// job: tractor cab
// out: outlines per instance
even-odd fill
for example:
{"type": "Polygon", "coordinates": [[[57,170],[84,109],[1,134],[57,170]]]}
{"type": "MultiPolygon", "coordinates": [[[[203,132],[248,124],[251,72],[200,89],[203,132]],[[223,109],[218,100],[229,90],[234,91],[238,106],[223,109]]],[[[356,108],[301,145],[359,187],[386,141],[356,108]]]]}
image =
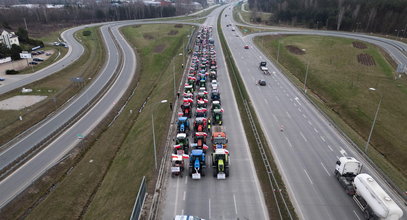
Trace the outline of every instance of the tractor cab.
{"type": "Polygon", "coordinates": [[[171,173],[172,177],[177,176],[183,177],[184,165],[183,155],[172,154],[172,160],[171,173]]]}
{"type": "Polygon", "coordinates": [[[194,91],[194,89],[192,85],[188,84],[187,83],[184,87],[184,93],[193,93],[194,91]]]}
{"type": "Polygon", "coordinates": [[[186,133],[190,130],[188,118],[186,117],[180,117],[178,118],[177,129],[178,133],[186,133]]]}
{"type": "Polygon", "coordinates": [[[184,102],[181,106],[182,112],[184,117],[186,117],[190,118],[191,116],[191,111],[192,109],[191,102],[185,102],[185,98],[184,101],[184,102]]]}
{"type": "Polygon", "coordinates": [[[197,101],[197,108],[207,108],[207,106],[208,100],[206,99],[201,99],[197,101]]]}
{"type": "Polygon", "coordinates": [[[207,109],[205,108],[197,108],[195,113],[196,117],[201,117],[206,118],[207,116],[207,109]]]}
{"type": "Polygon", "coordinates": [[[195,119],[194,126],[194,130],[197,132],[202,132],[206,131],[207,125],[207,119],[203,117],[198,117],[195,119]]]}
{"type": "MultiPolygon", "coordinates": [[[[189,139],[187,138],[187,134],[185,133],[178,133],[176,136],[175,144],[180,146],[179,148],[183,150],[186,154],[188,154],[189,144],[189,139]]],[[[178,148],[177,150],[179,150],[178,148]]]]}
{"type": "Polygon", "coordinates": [[[205,176],[206,162],[205,163],[206,158],[205,157],[205,153],[200,149],[196,149],[192,150],[190,155],[189,158],[190,158],[189,163],[189,173],[193,180],[194,179],[201,179],[201,176],[205,176]]]}
{"type": "Polygon", "coordinates": [[[215,152],[212,153],[212,166],[214,169],[213,177],[217,177],[217,179],[224,179],[229,176],[229,153],[227,150],[223,149],[216,149],[215,152]]]}
{"type": "Polygon", "coordinates": [[[220,94],[219,90],[215,89],[211,91],[211,98],[212,102],[215,101],[219,101],[220,104],[220,94]]]}
{"type": "Polygon", "coordinates": [[[217,78],[217,74],[216,70],[211,70],[209,76],[210,79],[212,80],[216,80],[217,78]]]}
{"type": "Polygon", "coordinates": [[[221,106],[220,101],[213,101],[212,103],[211,110],[214,111],[216,109],[221,109],[221,106]]]}
{"type": "Polygon", "coordinates": [[[212,123],[215,125],[222,125],[223,111],[223,109],[214,109],[212,112],[212,123]]]}

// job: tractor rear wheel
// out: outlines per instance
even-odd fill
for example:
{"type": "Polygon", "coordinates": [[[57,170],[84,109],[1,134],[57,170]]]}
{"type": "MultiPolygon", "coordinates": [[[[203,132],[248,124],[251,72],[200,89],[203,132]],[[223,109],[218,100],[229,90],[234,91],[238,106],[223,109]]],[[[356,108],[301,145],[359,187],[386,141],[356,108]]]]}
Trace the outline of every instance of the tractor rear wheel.
{"type": "Polygon", "coordinates": [[[225,174],[227,178],[229,175],[229,167],[225,167],[225,174]]]}

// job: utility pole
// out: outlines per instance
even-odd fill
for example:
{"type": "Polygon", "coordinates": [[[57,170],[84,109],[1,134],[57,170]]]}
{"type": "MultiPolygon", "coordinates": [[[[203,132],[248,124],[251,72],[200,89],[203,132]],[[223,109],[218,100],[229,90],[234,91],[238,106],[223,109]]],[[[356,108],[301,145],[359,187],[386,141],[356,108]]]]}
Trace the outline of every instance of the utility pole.
{"type": "Polygon", "coordinates": [[[381,96],[379,103],[377,107],[373,122],[368,138],[368,139],[365,146],[365,153],[367,153],[368,148],[369,144],[372,134],[376,121],[380,107],[382,100],[383,96],[381,96]]]}
{"type": "Polygon", "coordinates": [[[26,30],[28,33],[28,28],[25,17],[24,16],[24,21],[26,30]]]}
{"type": "Polygon", "coordinates": [[[277,58],[277,63],[279,61],[280,47],[280,41],[278,41],[278,45],[277,58]]]}
{"type": "Polygon", "coordinates": [[[308,61],[306,69],[306,73],[304,83],[304,92],[307,93],[306,85],[307,79],[309,68],[309,61],[308,61]]]}

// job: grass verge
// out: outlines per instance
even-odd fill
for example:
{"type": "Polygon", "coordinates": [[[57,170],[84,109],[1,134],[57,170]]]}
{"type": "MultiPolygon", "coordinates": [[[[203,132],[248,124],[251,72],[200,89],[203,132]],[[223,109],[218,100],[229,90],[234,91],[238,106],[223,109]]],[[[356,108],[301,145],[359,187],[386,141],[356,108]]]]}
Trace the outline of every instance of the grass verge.
{"type": "Polygon", "coordinates": [[[285,187],[271,153],[264,135],[262,131],[256,114],[242,80],[239,72],[235,64],[231,53],[228,47],[221,28],[220,27],[220,16],[218,22],[218,30],[221,43],[228,69],[232,83],[232,85],[239,110],[242,120],[249,146],[252,155],[256,170],[262,189],[270,217],[270,219],[276,219],[280,218],[278,211],[277,204],[281,209],[282,219],[289,219],[290,212],[294,219],[297,219],[294,209],[289,199],[289,195],[285,187]],[[283,200],[278,194],[275,199],[273,191],[278,187],[270,184],[267,173],[266,167],[264,166],[262,157],[259,149],[257,145],[255,135],[250,125],[248,113],[244,107],[245,100],[248,102],[250,111],[252,114],[254,119],[254,123],[257,128],[262,143],[265,148],[265,152],[270,163],[271,168],[275,176],[284,198],[288,205],[288,210],[285,208],[283,200]],[[276,204],[275,200],[279,201],[276,204]]]}
{"type": "MultiPolygon", "coordinates": [[[[51,175],[47,175],[41,179],[53,179],[46,184],[49,189],[39,202],[23,215],[28,219],[124,219],[130,216],[132,208],[142,177],[147,176],[150,194],[154,188],[154,156],[152,144],[151,123],[151,113],[154,111],[158,158],[160,158],[169,124],[171,113],[168,103],[155,105],[162,99],[173,100],[173,64],[175,64],[177,86],[182,76],[181,64],[183,57],[178,55],[181,51],[183,40],[191,31],[190,26],[158,25],[151,25],[131,26],[123,28],[122,31],[133,47],[137,48],[138,60],[138,73],[133,82],[133,90],[128,91],[128,103],[114,123],[108,129],[109,119],[99,127],[101,135],[94,135],[93,142],[84,142],[90,147],[83,147],[81,152],[75,157],[71,157],[63,163],[70,164],[60,168],[63,174],[56,178],[51,175]]],[[[21,214],[12,216],[21,218],[21,214]]],[[[120,104],[116,110],[120,110],[120,104]]]]}
{"type": "Polygon", "coordinates": [[[368,151],[368,155],[371,159],[402,191],[406,191],[407,187],[406,170],[407,153],[406,149],[407,137],[403,132],[407,129],[407,124],[397,122],[404,121],[407,113],[407,82],[405,78],[394,80],[394,74],[392,66],[388,62],[380,49],[373,45],[366,43],[367,49],[357,49],[352,46],[353,39],[313,36],[267,36],[255,38],[255,42],[270,59],[276,61],[278,47],[280,43],[279,65],[290,80],[300,88],[303,88],[307,63],[310,62],[307,83],[310,92],[308,94],[311,99],[325,114],[333,120],[341,130],[359,146],[360,151],[364,151],[364,146],[371,127],[375,111],[381,95],[384,97],[380,110],[378,119],[372,135],[371,144],[368,151]],[[366,53],[374,58],[376,65],[372,66],[366,66],[358,63],[356,56],[361,53],[366,53]],[[305,54],[301,55],[292,53],[287,49],[286,45],[291,45],[301,49],[305,49],[305,54]],[[369,91],[370,87],[376,87],[376,92],[369,91]]]}
{"type": "MultiPolygon", "coordinates": [[[[77,38],[82,41],[85,48],[84,54],[76,61],[64,69],[48,77],[25,86],[26,88],[30,88],[34,91],[31,95],[45,95],[49,97],[41,102],[21,110],[0,110],[2,117],[0,124],[0,144],[4,144],[19,134],[42,120],[61,106],[69,99],[76,94],[100,71],[105,60],[105,51],[98,28],[93,27],[84,29],[92,32],[91,36],[83,36],[81,31],[77,34],[77,38]],[[74,77],[82,77],[85,83],[79,84],[75,84],[70,80],[74,77]],[[23,120],[19,120],[19,116],[22,116],[23,120]]],[[[0,96],[1,100],[22,94],[20,90],[14,90],[0,96]]]]}

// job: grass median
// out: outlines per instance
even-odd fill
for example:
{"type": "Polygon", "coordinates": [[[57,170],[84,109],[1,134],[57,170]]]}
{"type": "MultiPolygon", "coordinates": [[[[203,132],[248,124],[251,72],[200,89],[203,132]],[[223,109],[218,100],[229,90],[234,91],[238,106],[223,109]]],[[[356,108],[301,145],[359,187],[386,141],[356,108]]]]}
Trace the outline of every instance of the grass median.
{"type": "MultiPolygon", "coordinates": [[[[155,132],[157,143],[157,158],[161,158],[172,112],[169,107],[169,102],[173,102],[173,75],[175,70],[175,78],[177,87],[182,76],[181,64],[184,56],[178,56],[182,51],[183,40],[187,43],[187,37],[191,32],[191,26],[181,25],[153,24],[155,25],[136,25],[123,28],[122,32],[137,52],[138,58],[137,76],[133,80],[134,94],[128,98],[128,102],[119,116],[110,127],[106,127],[108,123],[99,126],[103,131],[86,150],[75,158],[71,158],[64,162],[73,164],[63,167],[64,174],[48,185],[53,189],[23,216],[29,219],[128,219],[131,213],[136,195],[143,176],[147,176],[149,193],[153,193],[156,174],[154,170],[154,159],[151,120],[152,113],[154,113],[155,123],[155,132]],[[164,99],[169,101],[164,104],[157,104],[164,99]]],[[[14,217],[21,217],[21,215],[14,215],[14,217]]]]}
{"type": "MultiPolygon", "coordinates": [[[[57,109],[73,96],[81,91],[101,69],[105,60],[105,50],[103,45],[100,41],[101,37],[97,27],[83,29],[91,31],[91,36],[83,36],[81,31],[77,32],[76,37],[83,42],[85,49],[84,54],[76,61],[64,69],[54,74],[43,79],[24,86],[24,87],[33,89],[33,93],[23,95],[43,95],[48,97],[45,100],[29,107],[19,110],[0,110],[2,117],[0,121],[0,144],[3,144],[15,137],[17,135],[44,119],[48,115],[57,109]],[[73,77],[82,77],[85,81],[80,84],[72,82],[73,77]],[[21,115],[23,120],[18,120],[21,115]]],[[[2,100],[22,94],[20,90],[14,90],[0,96],[0,100],[2,100]]]]}
{"type": "Polygon", "coordinates": [[[276,60],[279,46],[279,63],[290,79],[299,87],[303,89],[307,64],[309,63],[308,79],[306,83],[310,93],[310,98],[359,146],[361,151],[364,151],[364,147],[371,128],[374,116],[381,96],[383,97],[377,121],[372,135],[371,144],[367,152],[369,156],[396,184],[404,192],[407,188],[407,164],[406,137],[407,123],[399,123],[406,121],[407,109],[407,82],[405,77],[396,80],[394,70],[382,50],[371,44],[356,41],[351,39],[319,36],[266,36],[255,38],[255,42],[272,60],[276,60]],[[367,54],[361,58],[360,54],[367,54]],[[374,87],[376,91],[369,90],[374,87]]]}
{"type": "Polygon", "coordinates": [[[218,22],[218,31],[228,70],[235,96],[235,97],[244,128],[246,132],[246,136],[253,159],[256,170],[262,189],[269,214],[271,219],[290,219],[290,213],[293,219],[297,219],[294,209],[289,199],[289,196],[280,175],[264,135],[260,125],[256,114],[244,85],[227,44],[220,25],[220,16],[218,22]],[[255,126],[256,126],[262,143],[265,147],[264,149],[277,182],[282,192],[284,198],[281,198],[280,195],[275,196],[273,192],[278,187],[270,184],[266,168],[263,162],[260,150],[258,147],[253,129],[251,127],[248,114],[244,106],[244,101],[248,101],[249,109],[253,117],[255,126]],[[288,208],[286,210],[283,199],[287,204],[288,208]],[[279,206],[281,211],[281,217],[279,214],[278,209],[279,206]]]}

